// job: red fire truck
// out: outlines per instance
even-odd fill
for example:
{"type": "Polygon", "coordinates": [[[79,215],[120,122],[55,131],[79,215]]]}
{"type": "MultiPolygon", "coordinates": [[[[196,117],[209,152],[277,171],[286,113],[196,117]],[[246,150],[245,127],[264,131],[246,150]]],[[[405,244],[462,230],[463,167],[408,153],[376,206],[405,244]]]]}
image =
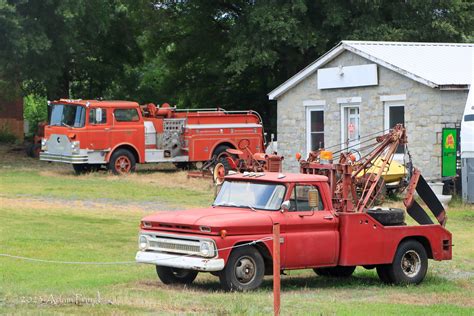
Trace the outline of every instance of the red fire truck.
{"type": "Polygon", "coordinates": [[[165,103],[161,107],[150,104],[142,106],[135,102],[123,101],[74,100],[61,99],[50,103],[51,109],[50,123],[45,128],[40,160],[46,161],[71,163],[77,173],[94,170],[104,166],[116,174],[133,172],[137,163],[152,163],[171,162],[181,167],[193,163],[207,162],[218,157],[229,155],[228,149],[235,149],[241,159],[249,159],[249,153],[257,153],[264,152],[264,136],[261,116],[255,111],[226,111],[220,108],[204,109],[178,109],[165,103]]]}
{"type": "Polygon", "coordinates": [[[427,273],[428,259],[441,260],[450,260],[452,256],[452,235],[445,227],[447,217],[443,207],[418,171],[412,170],[405,200],[406,212],[420,225],[406,225],[404,210],[372,207],[377,197],[381,175],[392,159],[398,145],[406,143],[405,129],[398,125],[387,134],[377,138],[378,146],[357,162],[347,153],[342,153],[338,162],[334,162],[328,153],[313,152],[310,159],[301,162],[301,174],[262,172],[244,173],[227,176],[212,206],[207,208],[157,213],[142,219],[138,242],[137,262],[155,265],[158,276],[165,284],[180,283],[191,284],[199,272],[209,272],[219,277],[222,287],[227,290],[251,290],[260,286],[264,275],[271,275],[273,250],[272,230],[274,223],[280,223],[281,269],[286,270],[313,268],[317,275],[332,277],[349,277],[357,266],[376,270],[380,279],[386,283],[416,284],[421,283],[427,273]],[[438,223],[434,223],[414,197],[415,190],[433,213],[438,223]],[[377,173],[366,173],[365,178],[358,175],[366,172],[377,157],[384,162],[377,173]]]}

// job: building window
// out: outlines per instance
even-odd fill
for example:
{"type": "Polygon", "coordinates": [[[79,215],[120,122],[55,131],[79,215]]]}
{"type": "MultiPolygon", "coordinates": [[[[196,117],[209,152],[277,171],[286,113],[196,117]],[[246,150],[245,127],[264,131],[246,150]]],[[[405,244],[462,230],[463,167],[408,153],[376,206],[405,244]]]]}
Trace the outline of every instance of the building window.
{"type": "Polygon", "coordinates": [[[324,112],[322,107],[308,107],[306,111],[307,111],[307,146],[308,152],[317,150],[324,147],[324,112]]]}
{"type": "MultiPolygon", "coordinates": [[[[401,124],[405,125],[404,103],[399,101],[384,101],[385,113],[385,129],[393,128],[397,124],[401,124]]],[[[404,154],[404,145],[400,145],[397,149],[396,154],[404,154]]]]}

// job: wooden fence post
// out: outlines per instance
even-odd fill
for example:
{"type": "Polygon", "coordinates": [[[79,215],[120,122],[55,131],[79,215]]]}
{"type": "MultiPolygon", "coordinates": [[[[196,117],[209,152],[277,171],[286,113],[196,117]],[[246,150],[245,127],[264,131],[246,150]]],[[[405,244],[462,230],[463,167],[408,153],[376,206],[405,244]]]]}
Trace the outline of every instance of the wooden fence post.
{"type": "Polygon", "coordinates": [[[274,223],[273,228],[273,285],[274,307],[274,315],[276,316],[280,315],[280,223],[274,223]]]}

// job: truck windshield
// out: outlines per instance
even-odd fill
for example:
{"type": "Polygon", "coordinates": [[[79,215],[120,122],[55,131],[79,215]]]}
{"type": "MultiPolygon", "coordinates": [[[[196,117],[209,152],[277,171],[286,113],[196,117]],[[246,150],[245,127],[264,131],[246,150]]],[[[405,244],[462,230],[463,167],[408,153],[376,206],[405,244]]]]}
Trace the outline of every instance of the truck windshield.
{"type": "Polygon", "coordinates": [[[84,127],[85,121],[85,109],[83,106],[67,104],[54,104],[51,110],[51,114],[50,125],[62,126],[73,127],[84,127]]]}
{"type": "Polygon", "coordinates": [[[281,206],[286,191],[284,185],[267,183],[263,183],[239,181],[225,181],[213,205],[215,206],[242,207],[253,209],[270,210],[279,210],[281,206]]]}

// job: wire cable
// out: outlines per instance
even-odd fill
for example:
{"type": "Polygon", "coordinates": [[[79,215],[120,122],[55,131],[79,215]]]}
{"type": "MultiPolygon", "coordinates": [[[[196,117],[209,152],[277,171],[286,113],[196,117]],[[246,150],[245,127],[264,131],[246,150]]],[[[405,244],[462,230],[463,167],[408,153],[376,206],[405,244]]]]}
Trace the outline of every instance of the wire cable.
{"type": "MultiPolygon", "coordinates": [[[[0,252],[0,257],[4,257],[9,258],[16,259],[33,262],[46,263],[57,264],[80,265],[121,265],[136,264],[136,261],[130,261],[108,262],[97,262],[75,261],[70,261],[50,260],[34,258],[14,255],[8,254],[1,254],[0,252]]],[[[273,240],[273,237],[266,237],[259,239],[243,244],[216,249],[217,252],[241,247],[254,245],[260,242],[264,242],[268,241],[273,240]]],[[[197,256],[193,254],[191,255],[180,255],[170,254],[171,257],[161,259],[161,261],[174,259],[179,258],[197,256]]]]}

